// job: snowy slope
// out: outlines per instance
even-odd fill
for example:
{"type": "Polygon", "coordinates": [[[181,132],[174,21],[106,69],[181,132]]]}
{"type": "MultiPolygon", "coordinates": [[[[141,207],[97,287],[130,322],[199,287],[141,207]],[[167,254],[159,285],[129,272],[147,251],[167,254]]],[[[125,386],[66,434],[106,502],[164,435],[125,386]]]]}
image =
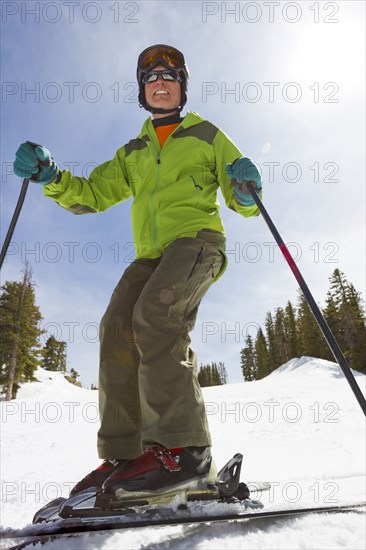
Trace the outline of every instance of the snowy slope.
{"type": "MultiPolygon", "coordinates": [[[[213,440],[213,453],[219,468],[236,452],[243,452],[245,461],[242,476],[245,481],[265,480],[273,483],[272,491],[254,496],[261,499],[269,509],[292,506],[333,504],[365,499],[365,423],[362,412],[338,366],[328,361],[303,357],[292,360],[261,381],[206,388],[204,394],[213,440]]],[[[30,522],[34,512],[49,500],[58,496],[67,496],[71,486],[98,464],[95,446],[98,426],[97,392],[79,388],[68,383],[60,373],[52,373],[39,369],[36,375],[40,382],[23,385],[16,401],[1,403],[2,526],[21,527],[30,522]]],[[[72,548],[87,549],[147,548],[151,549],[178,548],[313,549],[366,548],[365,519],[359,512],[267,521],[257,524],[225,525],[202,525],[143,529],[106,535],[86,535],[74,540],[72,548]]],[[[70,548],[70,541],[57,541],[41,548],[70,548]]],[[[361,389],[365,389],[365,376],[354,372],[361,389]]]]}

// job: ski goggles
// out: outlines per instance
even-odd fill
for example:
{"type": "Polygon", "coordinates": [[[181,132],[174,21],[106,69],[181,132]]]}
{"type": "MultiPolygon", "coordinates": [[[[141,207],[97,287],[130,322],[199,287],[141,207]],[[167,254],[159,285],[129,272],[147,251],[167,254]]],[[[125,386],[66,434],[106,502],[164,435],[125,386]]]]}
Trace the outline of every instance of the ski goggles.
{"type": "Polygon", "coordinates": [[[180,51],[172,47],[161,44],[153,46],[146,49],[141,53],[138,59],[138,68],[144,71],[148,70],[161,63],[165,66],[174,69],[180,69],[184,67],[185,63],[183,55],[180,51]]]}
{"type": "Polygon", "coordinates": [[[181,78],[178,73],[174,71],[164,70],[158,70],[156,71],[150,71],[146,73],[143,74],[142,79],[142,83],[144,84],[151,83],[157,81],[159,75],[162,76],[163,80],[166,81],[176,81],[181,82],[181,78]]]}

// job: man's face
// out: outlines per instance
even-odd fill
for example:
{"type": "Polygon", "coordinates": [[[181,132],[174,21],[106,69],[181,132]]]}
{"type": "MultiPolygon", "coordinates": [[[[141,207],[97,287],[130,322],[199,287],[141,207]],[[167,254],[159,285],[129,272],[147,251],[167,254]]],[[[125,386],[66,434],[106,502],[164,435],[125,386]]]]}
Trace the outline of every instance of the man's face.
{"type": "MultiPolygon", "coordinates": [[[[145,84],[145,95],[147,103],[152,107],[173,110],[179,108],[181,96],[180,89],[180,83],[177,81],[171,81],[163,80],[162,76],[159,74],[157,81],[145,84]]],[[[164,70],[167,68],[162,65],[158,65],[152,70],[164,70]]]]}

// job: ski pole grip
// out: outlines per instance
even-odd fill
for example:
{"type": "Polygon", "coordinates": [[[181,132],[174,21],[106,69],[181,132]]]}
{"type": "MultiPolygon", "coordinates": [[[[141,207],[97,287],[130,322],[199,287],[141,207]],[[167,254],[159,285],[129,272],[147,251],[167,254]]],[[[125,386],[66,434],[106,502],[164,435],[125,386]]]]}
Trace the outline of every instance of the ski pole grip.
{"type": "MultiPolygon", "coordinates": [[[[50,159],[51,160],[46,160],[44,161],[38,160],[38,163],[42,165],[43,166],[51,166],[52,164],[52,160],[50,159]]],[[[27,143],[34,149],[39,146],[42,147],[44,147],[43,146],[34,142],[27,140],[27,143]]]]}

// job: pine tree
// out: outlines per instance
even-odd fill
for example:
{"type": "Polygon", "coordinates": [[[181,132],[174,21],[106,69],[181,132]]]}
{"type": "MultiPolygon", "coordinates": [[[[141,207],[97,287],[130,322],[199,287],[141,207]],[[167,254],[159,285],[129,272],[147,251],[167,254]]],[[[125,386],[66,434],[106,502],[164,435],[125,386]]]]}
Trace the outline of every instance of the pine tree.
{"type": "Polygon", "coordinates": [[[65,379],[69,382],[79,387],[82,387],[82,385],[80,381],[78,381],[79,376],[80,376],[78,372],[75,369],[71,368],[70,374],[66,375],[65,374],[65,379]]]}
{"type": "Polygon", "coordinates": [[[299,355],[311,356],[325,359],[327,356],[327,344],[310,308],[305,297],[300,291],[299,299],[297,325],[298,329],[298,337],[299,355]]]}
{"type": "Polygon", "coordinates": [[[347,347],[345,333],[345,324],[344,319],[341,318],[340,311],[343,305],[346,301],[346,290],[347,284],[343,273],[337,268],[334,271],[330,279],[330,289],[327,294],[326,307],[324,311],[324,315],[330,327],[337,342],[342,350],[345,351],[347,347]]]}
{"type": "Polygon", "coordinates": [[[211,382],[209,372],[207,365],[200,364],[200,369],[198,375],[198,380],[201,387],[207,387],[211,385],[211,382]]]}
{"type": "Polygon", "coordinates": [[[227,383],[227,375],[224,363],[220,363],[211,362],[211,364],[200,365],[200,369],[198,375],[198,380],[201,387],[204,387],[220,385],[227,383]]]}
{"type": "Polygon", "coordinates": [[[222,385],[222,384],[219,372],[218,367],[216,363],[211,363],[212,382],[212,384],[213,386],[222,385]]]}
{"type": "Polygon", "coordinates": [[[39,323],[42,318],[40,311],[35,302],[35,291],[30,268],[27,263],[24,272],[22,282],[8,281],[1,287],[0,304],[0,320],[2,337],[0,341],[0,383],[6,387],[6,400],[10,400],[16,397],[17,390],[20,382],[35,380],[34,373],[38,365],[39,338],[42,332],[39,328],[39,323]]]}
{"type": "Polygon", "coordinates": [[[326,307],[324,311],[324,316],[339,345],[351,367],[362,372],[366,373],[366,331],[365,316],[362,299],[360,294],[351,283],[348,282],[343,272],[338,269],[335,269],[330,279],[331,286],[327,296],[326,307]]]}
{"type": "Polygon", "coordinates": [[[362,301],[360,293],[356,291],[355,287],[350,283],[347,293],[347,302],[342,307],[340,312],[342,317],[347,320],[346,324],[345,335],[347,346],[347,358],[351,367],[354,369],[366,374],[366,320],[362,301]]]}
{"type": "Polygon", "coordinates": [[[261,379],[269,375],[271,371],[267,344],[265,336],[262,329],[260,327],[257,332],[256,338],[254,344],[255,362],[257,366],[257,379],[261,379]]]}
{"type": "Polygon", "coordinates": [[[271,312],[267,312],[265,320],[266,339],[267,343],[269,359],[270,368],[271,372],[280,366],[281,362],[280,363],[278,348],[275,335],[275,331],[273,318],[271,312]]]}
{"type": "Polygon", "coordinates": [[[255,360],[254,346],[253,341],[251,335],[247,335],[245,342],[245,347],[241,351],[241,365],[243,376],[245,381],[251,381],[257,379],[257,368],[255,360]]]}
{"type": "Polygon", "coordinates": [[[71,377],[75,382],[76,383],[77,381],[78,376],[79,378],[79,373],[77,373],[77,371],[75,369],[71,368],[70,375],[71,373],[71,377]]]}
{"type": "MultiPolygon", "coordinates": [[[[303,293],[300,290],[297,310],[289,300],[284,311],[281,307],[276,309],[274,316],[268,311],[265,320],[265,334],[261,328],[257,332],[254,344],[251,337],[247,338],[246,345],[241,351],[241,366],[243,374],[245,380],[261,379],[290,359],[303,355],[313,356],[334,361],[334,357],[315,318],[303,293]]],[[[324,317],[351,367],[366,374],[366,321],[364,304],[360,294],[339,269],[336,269],[330,279],[331,287],[327,295],[326,306],[323,311],[324,317]]]]}
{"type": "Polygon", "coordinates": [[[296,317],[296,311],[291,302],[292,301],[288,301],[285,310],[285,314],[284,321],[285,329],[287,344],[288,356],[288,360],[299,356],[298,343],[298,337],[296,317]]]}
{"type": "Polygon", "coordinates": [[[277,352],[276,362],[277,361],[276,367],[277,367],[287,362],[289,359],[288,341],[287,338],[285,322],[285,316],[283,308],[279,307],[275,311],[274,330],[274,335],[276,344],[277,352]]]}
{"type": "MultiPolygon", "coordinates": [[[[327,323],[333,335],[341,349],[344,350],[343,334],[342,325],[342,320],[339,315],[339,312],[333,297],[330,290],[327,292],[326,306],[322,312],[325,320],[327,323]]],[[[325,353],[325,358],[331,361],[335,359],[330,348],[327,345],[327,349],[325,353]]]]}
{"type": "Polygon", "coordinates": [[[58,341],[52,334],[48,339],[44,347],[41,351],[42,360],[40,365],[45,369],[49,371],[55,371],[66,372],[66,342],[62,341],[58,341]]]}
{"type": "Polygon", "coordinates": [[[228,376],[226,368],[224,363],[223,362],[219,362],[218,364],[218,368],[221,384],[223,384],[223,385],[228,383],[228,376]]]}

